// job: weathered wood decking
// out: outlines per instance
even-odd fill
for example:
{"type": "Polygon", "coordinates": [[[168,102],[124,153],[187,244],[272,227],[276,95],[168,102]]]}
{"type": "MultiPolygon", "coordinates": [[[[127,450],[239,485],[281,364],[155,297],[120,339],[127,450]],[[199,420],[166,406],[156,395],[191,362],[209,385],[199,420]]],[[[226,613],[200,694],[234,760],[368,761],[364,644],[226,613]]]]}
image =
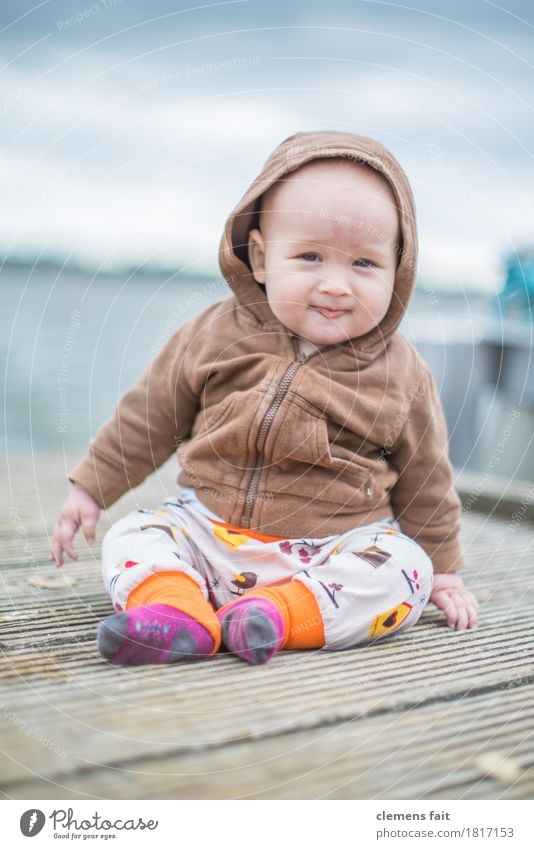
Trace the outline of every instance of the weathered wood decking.
{"type": "MultiPolygon", "coordinates": [[[[65,566],[76,583],[62,590],[40,589],[27,581],[32,576],[56,573],[48,560],[49,538],[59,505],[68,490],[64,476],[76,457],[10,457],[2,493],[0,635],[3,657],[0,682],[1,795],[14,799],[139,798],[373,798],[424,799],[532,798],[534,791],[534,630],[532,626],[534,541],[531,496],[519,497],[515,520],[509,518],[514,506],[503,502],[497,512],[487,486],[465,517],[463,539],[468,565],[464,578],[476,591],[482,606],[479,629],[457,634],[446,627],[442,615],[430,605],[413,631],[374,645],[340,653],[283,653],[266,667],[253,668],[225,654],[205,664],[127,669],[110,667],[99,658],[95,646],[96,624],[113,609],[101,585],[98,544],[90,548],[77,537],[80,559],[65,566]],[[486,514],[472,512],[483,505],[486,514]]],[[[111,522],[137,504],[148,506],[174,490],[176,467],[173,462],[100,519],[99,540],[111,522]]],[[[472,483],[463,481],[467,502],[472,483]]]]}

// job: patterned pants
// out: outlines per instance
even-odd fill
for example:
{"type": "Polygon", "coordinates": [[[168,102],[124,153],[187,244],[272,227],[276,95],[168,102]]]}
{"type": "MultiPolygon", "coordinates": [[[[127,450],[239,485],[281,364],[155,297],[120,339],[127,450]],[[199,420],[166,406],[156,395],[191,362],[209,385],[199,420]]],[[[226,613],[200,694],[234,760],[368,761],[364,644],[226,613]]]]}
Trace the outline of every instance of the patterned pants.
{"type": "Polygon", "coordinates": [[[234,528],[211,518],[196,509],[195,500],[187,496],[165,500],[157,508],[135,510],[112,525],[104,537],[102,552],[104,582],[117,611],[125,610],[129,592],[154,573],[182,571],[195,580],[214,610],[256,588],[281,584],[293,579],[301,581],[315,596],[323,621],[327,650],[339,650],[383,638],[411,627],[417,622],[431,593],[433,569],[430,558],[416,542],[400,532],[399,524],[392,519],[356,528],[340,535],[317,538],[287,539],[263,536],[234,528]]]}

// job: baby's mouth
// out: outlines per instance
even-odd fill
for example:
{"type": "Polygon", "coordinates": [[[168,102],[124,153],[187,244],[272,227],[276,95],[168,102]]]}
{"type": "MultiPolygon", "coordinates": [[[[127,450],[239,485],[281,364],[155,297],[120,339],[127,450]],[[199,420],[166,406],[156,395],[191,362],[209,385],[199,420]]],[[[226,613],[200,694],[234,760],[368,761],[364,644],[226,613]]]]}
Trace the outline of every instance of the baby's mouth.
{"type": "Polygon", "coordinates": [[[326,318],[332,319],[336,319],[348,312],[348,310],[342,309],[331,309],[323,307],[312,306],[312,309],[318,312],[326,318]]]}

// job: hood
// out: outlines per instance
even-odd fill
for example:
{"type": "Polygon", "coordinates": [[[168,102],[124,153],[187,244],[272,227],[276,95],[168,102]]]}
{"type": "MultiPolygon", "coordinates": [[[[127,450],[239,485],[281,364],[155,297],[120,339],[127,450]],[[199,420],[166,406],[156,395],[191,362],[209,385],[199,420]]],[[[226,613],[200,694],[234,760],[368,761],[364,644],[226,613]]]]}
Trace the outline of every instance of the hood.
{"type": "Polygon", "coordinates": [[[393,296],[387,314],[378,325],[366,334],[348,343],[358,351],[372,355],[383,349],[404,315],[414,284],[416,273],[417,249],[416,221],[414,199],[405,173],[393,155],[376,140],[343,131],[298,132],[283,141],[268,158],[262,170],[228,217],[220,244],[219,260],[222,273],[241,304],[252,312],[260,323],[278,323],[268,303],[264,290],[253,278],[248,256],[248,233],[259,224],[259,205],[261,196],[274,182],[312,160],[329,157],[341,157],[365,163],[377,170],[388,180],[396,199],[400,223],[402,251],[396,273],[393,296]]]}

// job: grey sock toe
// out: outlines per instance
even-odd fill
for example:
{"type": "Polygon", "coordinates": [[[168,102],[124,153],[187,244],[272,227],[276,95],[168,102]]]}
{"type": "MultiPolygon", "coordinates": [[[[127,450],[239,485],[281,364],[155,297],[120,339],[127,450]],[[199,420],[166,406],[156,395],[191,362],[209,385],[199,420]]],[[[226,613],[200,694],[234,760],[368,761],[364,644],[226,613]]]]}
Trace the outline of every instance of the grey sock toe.
{"type": "Polygon", "coordinates": [[[180,661],[197,660],[199,656],[198,651],[198,647],[194,638],[185,628],[181,628],[178,632],[172,644],[166,659],[169,662],[180,661]]]}
{"type": "Polygon", "coordinates": [[[250,607],[250,614],[247,618],[246,625],[246,632],[248,648],[257,664],[262,664],[268,659],[272,652],[278,641],[275,629],[269,617],[261,609],[254,607],[250,607]]]}
{"type": "Polygon", "coordinates": [[[109,660],[113,658],[123,643],[128,627],[128,617],[126,613],[111,615],[99,623],[97,635],[97,646],[102,657],[109,660]]]}
{"type": "Polygon", "coordinates": [[[274,648],[278,646],[278,639],[275,628],[268,615],[261,609],[252,605],[247,608],[246,615],[231,626],[238,610],[230,611],[222,621],[222,641],[226,648],[231,652],[253,664],[264,664],[272,657],[274,648]]]}

